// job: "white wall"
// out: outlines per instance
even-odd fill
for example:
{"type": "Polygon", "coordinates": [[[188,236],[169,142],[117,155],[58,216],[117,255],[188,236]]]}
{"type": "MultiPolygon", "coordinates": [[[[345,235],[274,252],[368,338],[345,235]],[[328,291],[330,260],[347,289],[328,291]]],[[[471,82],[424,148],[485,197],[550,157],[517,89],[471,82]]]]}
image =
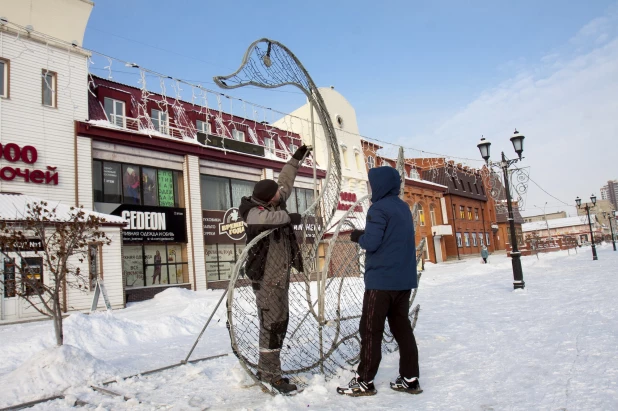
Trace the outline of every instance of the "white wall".
{"type": "Polygon", "coordinates": [[[34,164],[27,164],[22,161],[9,162],[3,156],[0,160],[0,168],[5,167],[46,171],[48,166],[55,167],[58,174],[58,185],[27,183],[23,177],[17,176],[11,181],[0,180],[0,190],[33,195],[48,200],[60,201],[68,205],[76,205],[75,174],[76,150],[75,143],[74,120],[83,120],[88,117],[87,94],[87,61],[84,55],[42,44],[23,37],[17,39],[15,34],[0,30],[0,56],[10,61],[10,98],[0,98],[0,144],[14,143],[22,147],[30,145],[37,149],[38,159],[34,164]],[[46,69],[56,72],[58,83],[57,108],[42,106],[42,69],[46,69]]]}

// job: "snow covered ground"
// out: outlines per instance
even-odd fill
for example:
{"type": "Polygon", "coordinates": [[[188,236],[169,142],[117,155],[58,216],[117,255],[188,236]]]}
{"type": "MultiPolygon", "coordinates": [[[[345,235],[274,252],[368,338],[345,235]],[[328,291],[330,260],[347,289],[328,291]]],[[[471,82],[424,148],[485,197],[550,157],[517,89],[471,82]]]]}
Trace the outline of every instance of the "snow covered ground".
{"type": "MultiPolygon", "coordinates": [[[[304,392],[294,397],[269,397],[251,384],[233,355],[111,384],[108,388],[132,398],[128,401],[99,394],[86,387],[88,381],[99,383],[115,376],[123,376],[175,363],[184,358],[219,297],[221,291],[191,292],[184,290],[168,290],[150,301],[134,304],[124,310],[92,315],[74,314],[65,321],[65,348],[55,349],[51,322],[0,326],[0,407],[61,393],[87,401],[91,409],[178,410],[228,409],[267,410],[326,409],[334,410],[363,409],[467,410],[618,410],[618,321],[615,295],[618,290],[618,252],[613,252],[610,244],[599,246],[599,261],[592,261],[590,248],[582,248],[568,256],[567,251],[522,258],[526,289],[513,291],[510,260],[503,255],[490,256],[490,264],[483,266],[478,258],[437,265],[427,265],[416,301],[422,305],[416,332],[420,356],[422,394],[417,396],[394,392],[388,388],[388,382],[397,376],[398,353],[384,357],[376,381],[378,393],[375,397],[347,398],[336,394],[335,385],[348,381],[352,374],[343,370],[340,378],[326,382],[318,376],[314,377],[304,392]]],[[[192,358],[197,358],[231,352],[222,306],[192,358]]],[[[58,400],[33,407],[38,410],[70,408],[66,400],[58,400]]]]}

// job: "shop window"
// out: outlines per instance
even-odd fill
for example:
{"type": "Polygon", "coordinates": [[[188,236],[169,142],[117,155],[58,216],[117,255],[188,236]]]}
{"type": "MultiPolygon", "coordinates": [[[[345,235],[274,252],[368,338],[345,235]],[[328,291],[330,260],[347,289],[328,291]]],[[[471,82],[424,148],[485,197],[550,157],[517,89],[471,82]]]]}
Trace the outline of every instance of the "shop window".
{"type": "Polygon", "coordinates": [[[232,207],[239,207],[241,202],[242,197],[251,196],[255,183],[251,181],[248,181],[232,179],[230,181],[231,187],[232,203],[232,207]]]}
{"type": "Polygon", "coordinates": [[[224,281],[230,279],[237,260],[240,256],[245,246],[244,244],[207,244],[205,247],[205,255],[207,278],[208,281],[224,281]]]}
{"type": "Polygon", "coordinates": [[[134,165],[122,164],[123,182],[123,203],[128,204],[140,204],[141,202],[140,193],[141,189],[140,182],[140,169],[138,165],[134,165]]]}
{"type": "Polygon", "coordinates": [[[143,192],[143,205],[149,205],[156,206],[159,204],[157,182],[158,181],[157,174],[157,170],[153,168],[142,167],[142,179],[141,183],[143,192]]]}
{"type": "Polygon", "coordinates": [[[22,282],[24,286],[24,292],[26,296],[39,295],[43,292],[43,257],[25,257],[21,259],[22,263],[22,282]]]}
{"type": "Polygon", "coordinates": [[[457,247],[461,248],[462,246],[462,238],[461,233],[458,232],[457,234],[456,232],[457,247]]]}
{"type": "Polygon", "coordinates": [[[152,206],[173,207],[182,207],[183,202],[182,173],[177,171],[144,167],[135,165],[93,160],[93,197],[95,202],[110,203],[140,204],[152,206]]]}
{"type": "Polygon", "coordinates": [[[474,231],[472,234],[471,232],[472,240],[472,244],[475,248],[477,245],[477,235],[474,231]]]}
{"type": "Polygon", "coordinates": [[[146,287],[164,285],[184,284],[189,282],[188,268],[187,263],[185,246],[181,244],[144,244],[140,245],[123,246],[123,272],[125,276],[126,287],[146,287]]]}
{"type": "Polygon", "coordinates": [[[3,288],[4,298],[8,298],[15,297],[16,295],[15,259],[3,258],[3,269],[2,273],[4,276],[3,282],[4,283],[0,284],[3,288]]]}
{"type": "Polygon", "coordinates": [[[482,246],[484,245],[483,233],[478,233],[478,235],[479,245],[482,246]]]}
{"type": "Polygon", "coordinates": [[[57,73],[44,69],[42,71],[42,103],[44,106],[53,107],[53,108],[57,107],[57,73]]]}
{"type": "Polygon", "coordinates": [[[465,232],[467,233],[464,233],[465,246],[468,247],[470,247],[470,237],[469,233],[465,232]]]}

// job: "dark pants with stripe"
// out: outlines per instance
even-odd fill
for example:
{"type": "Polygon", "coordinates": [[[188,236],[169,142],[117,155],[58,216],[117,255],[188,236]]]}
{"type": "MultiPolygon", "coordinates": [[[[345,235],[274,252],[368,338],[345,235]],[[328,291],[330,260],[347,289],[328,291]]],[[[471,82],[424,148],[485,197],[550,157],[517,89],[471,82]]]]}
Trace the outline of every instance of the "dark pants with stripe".
{"type": "Polygon", "coordinates": [[[418,351],[409,316],[409,302],[411,291],[366,290],[364,296],[362,314],[360,322],[361,349],[360,356],[360,361],[357,372],[361,380],[371,383],[377,373],[381,359],[381,344],[384,332],[385,320],[388,319],[390,330],[398,345],[400,355],[399,372],[401,376],[406,378],[419,377],[418,351]]]}

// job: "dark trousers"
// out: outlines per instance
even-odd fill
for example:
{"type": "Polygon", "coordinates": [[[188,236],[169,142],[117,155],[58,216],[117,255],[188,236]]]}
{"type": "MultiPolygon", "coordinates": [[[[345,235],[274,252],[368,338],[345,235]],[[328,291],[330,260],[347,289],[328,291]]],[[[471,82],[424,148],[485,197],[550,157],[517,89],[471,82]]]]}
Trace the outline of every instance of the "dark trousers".
{"type": "Polygon", "coordinates": [[[362,314],[360,322],[361,349],[360,356],[360,361],[357,372],[361,380],[371,383],[377,373],[381,359],[381,344],[384,332],[385,320],[388,319],[390,330],[398,345],[400,355],[399,370],[400,376],[408,378],[419,377],[418,351],[409,316],[409,301],[412,290],[400,291],[374,290],[366,290],[364,296],[362,314]]]}

